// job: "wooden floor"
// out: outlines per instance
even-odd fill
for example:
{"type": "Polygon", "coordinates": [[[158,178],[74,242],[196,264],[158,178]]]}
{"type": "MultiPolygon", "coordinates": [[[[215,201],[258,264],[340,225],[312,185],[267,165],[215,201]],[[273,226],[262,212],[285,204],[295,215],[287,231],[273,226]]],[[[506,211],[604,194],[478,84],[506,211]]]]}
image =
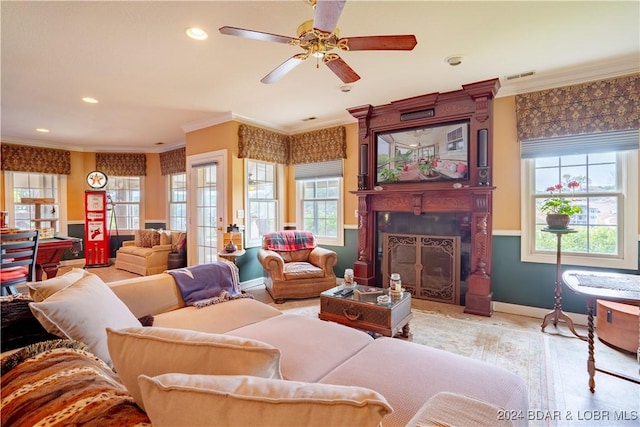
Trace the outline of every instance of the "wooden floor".
{"type": "MultiPolygon", "coordinates": [[[[419,308],[441,311],[453,316],[471,316],[480,321],[507,325],[513,328],[522,328],[544,334],[548,341],[549,363],[547,369],[550,373],[553,390],[552,394],[554,401],[552,405],[558,412],[526,414],[530,419],[530,426],[640,426],[640,385],[599,372],[596,375],[596,391],[592,394],[588,388],[587,357],[587,343],[575,337],[561,321],[556,328],[552,325],[546,327],[544,333],[540,330],[542,319],[496,312],[490,317],[468,315],[463,313],[463,307],[414,299],[413,303],[419,308]]],[[[639,366],[635,355],[613,349],[596,339],[596,367],[617,371],[640,380],[639,366]]],[[[89,269],[107,282],[140,276],[110,267],[89,269]]],[[[248,290],[256,299],[268,303],[274,302],[262,285],[248,290]]],[[[587,335],[586,327],[575,325],[579,334],[587,335]]],[[[60,275],[71,268],[62,267],[60,275]]]]}

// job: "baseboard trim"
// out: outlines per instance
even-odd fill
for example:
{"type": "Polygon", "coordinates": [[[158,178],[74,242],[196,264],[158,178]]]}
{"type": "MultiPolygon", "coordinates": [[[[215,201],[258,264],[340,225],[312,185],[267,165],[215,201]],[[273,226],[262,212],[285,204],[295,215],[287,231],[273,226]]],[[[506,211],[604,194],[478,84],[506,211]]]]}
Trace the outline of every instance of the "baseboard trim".
{"type": "MultiPolygon", "coordinates": [[[[536,318],[542,319],[552,310],[536,307],[526,306],[494,301],[493,304],[493,310],[498,312],[536,318]]],[[[587,315],[576,313],[564,312],[573,322],[575,324],[587,327],[588,321],[587,315]]],[[[564,323],[563,321],[558,323],[564,323]]]]}

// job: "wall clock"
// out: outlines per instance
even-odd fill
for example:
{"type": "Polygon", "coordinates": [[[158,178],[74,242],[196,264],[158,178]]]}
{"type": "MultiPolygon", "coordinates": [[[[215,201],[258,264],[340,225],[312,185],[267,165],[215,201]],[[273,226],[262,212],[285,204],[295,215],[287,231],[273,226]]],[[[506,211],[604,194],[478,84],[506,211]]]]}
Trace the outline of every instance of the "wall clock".
{"type": "Polygon", "coordinates": [[[91,188],[96,189],[101,189],[106,186],[108,182],[108,178],[106,174],[100,171],[95,170],[89,173],[86,178],[87,183],[91,188]]]}

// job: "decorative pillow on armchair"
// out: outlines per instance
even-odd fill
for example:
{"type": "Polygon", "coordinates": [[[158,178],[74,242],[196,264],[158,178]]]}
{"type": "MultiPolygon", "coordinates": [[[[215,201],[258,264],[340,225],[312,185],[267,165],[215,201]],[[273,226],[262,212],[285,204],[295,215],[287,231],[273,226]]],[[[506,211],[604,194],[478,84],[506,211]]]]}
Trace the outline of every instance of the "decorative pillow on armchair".
{"type": "Polygon", "coordinates": [[[361,387],[299,382],[246,376],[164,374],[152,378],[143,374],[138,379],[148,416],[154,425],[189,426],[210,424],[213,419],[216,425],[267,427],[292,426],[330,427],[377,426],[386,414],[391,413],[392,409],[384,397],[376,391],[361,387]]]}
{"type": "Polygon", "coordinates": [[[151,229],[145,229],[143,230],[136,230],[134,236],[135,246],[142,247],[150,248],[160,244],[160,239],[161,235],[158,231],[151,229]]]}

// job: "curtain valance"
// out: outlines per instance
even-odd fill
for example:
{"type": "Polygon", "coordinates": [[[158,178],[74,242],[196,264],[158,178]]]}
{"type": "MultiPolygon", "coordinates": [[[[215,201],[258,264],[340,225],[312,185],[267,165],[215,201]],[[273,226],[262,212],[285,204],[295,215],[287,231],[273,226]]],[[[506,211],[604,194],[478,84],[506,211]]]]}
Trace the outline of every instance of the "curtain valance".
{"type": "Polygon", "coordinates": [[[10,171],[69,175],[71,172],[71,155],[70,151],[39,147],[8,144],[3,143],[1,149],[1,157],[2,155],[1,168],[4,171],[10,171]]]}
{"type": "Polygon", "coordinates": [[[119,176],[146,176],[146,155],[143,153],[96,153],[96,169],[100,170],[108,175],[119,176]]]}
{"type": "Polygon", "coordinates": [[[519,141],[549,138],[554,137],[636,129],[640,128],[640,73],[629,76],[616,78],[534,92],[516,96],[517,133],[519,141]]]}
{"type": "Polygon", "coordinates": [[[159,157],[161,170],[162,175],[166,175],[178,173],[182,173],[186,172],[186,147],[181,148],[161,153],[160,153],[159,157]]]}
{"type": "Polygon", "coordinates": [[[341,126],[308,132],[291,136],[291,152],[290,163],[294,164],[313,163],[317,163],[324,162],[346,158],[346,130],[344,126],[341,126]]]}
{"type": "Polygon", "coordinates": [[[280,134],[261,128],[245,125],[240,125],[238,133],[239,140],[238,145],[238,154],[239,158],[248,158],[268,162],[287,164],[289,157],[289,138],[285,135],[280,134]]]}

